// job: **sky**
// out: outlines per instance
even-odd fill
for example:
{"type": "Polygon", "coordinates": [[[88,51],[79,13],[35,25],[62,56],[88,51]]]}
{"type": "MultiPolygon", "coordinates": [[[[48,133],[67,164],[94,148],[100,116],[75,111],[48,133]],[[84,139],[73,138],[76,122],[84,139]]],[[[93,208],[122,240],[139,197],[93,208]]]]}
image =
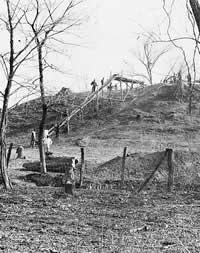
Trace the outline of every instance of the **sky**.
{"type": "MultiPolygon", "coordinates": [[[[128,75],[132,73],[144,73],[144,69],[135,56],[140,52],[145,40],[144,34],[150,33],[154,33],[166,39],[167,18],[162,8],[162,0],[145,1],[131,0],[86,0],[76,8],[76,15],[82,17],[82,24],[74,31],[73,35],[66,37],[67,42],[79,44],[76,46],[67,46],[63,51],[67,55],[52,55],[49,60],[56,65],[62,72],[51,71],[45,77],[45,83],[47,90],[55,93],[63,87],[68,87],[74,91],[81,91],[90,89],[90,84],[94,77],[99,84],[101,77],[108,78],[111,73],[119,73],[123,75],[128,75]]],[[[185,7],[186,0],[176,0],[171,12],[172,20],[172,25],[170,31],[173,37],[178,37],[190,33],[191,28],[186,20],[185,7]]],[[[154,71],[154,82],[159,82],[168,72],[174,64],[179,68],[183,61],[179,51],[172,46],[169,46],[169,53],[163,56],[159,61],[154,71]]],[[[156,43],[155,48],[158,52],[169,45],[165,43],[156,43]]],[[[184,47],[188,49],[188,55],[190,55],[191,43],[184,42],[184,47]]],[[[173,0],[166,1],[169,7],[173,0]]],[[[6,35],[1,32],[1,37],[6,35]]],[[[19,93],[16,97],[20,97],[19,93]]]]}
{"type": "MultiPolygon", "coordinates": [[[[76,90],[83,90],[89,88],[91,80],[95,78],[99,82],[102,77],[108,77],[112,73],[121,73],[125,75],[133,72],[143,73],[144,69],[134,56],[140,51],[144,41],[144,36],[141,34],[154,32],[164,37],[166,32],[166,23],[167,19],[162,7],[162,0],[147,1],[129,0],[87,0],[85,4],[87,5],[89,16],[89,22],[82,26],[82,37],[80,42],[81,47],[72,49],[69,64],[71,66],[72,80],[69,86],[76,90]]],[[[185,5],[177,4],[174,8],[174,13],[172,13],[173,21],[176,25],[172,29],[172,34],[183,35],[186,31],[186,22],[184,22],[184,14],[185,5]]],[[[171,63],[171,58],[175,60],[180,57],[180,53],[174,52],[173,47],[170,47],[171,54],[167,55],[155,70],[154,77],[157,82],[167,73],[171,63]]],[[[156,45],[158,52],[169,45],[161,44],[156,45]]]]}
{"type": "MultiPolygon", "coordinates": [[[[150,31],[155,27],[157,15],[159,15],[161,6],[158,0],[148,1],[144,4],[142,1],[128,0],[89,0],[87,2],[92,9],[90,19],[86,25],[85,35],[85,40],[86,48],[74,48],[72,57],[73,75],[79,75],[82,79],[82,75],[86,79],[85,81],[90,82],[91,79],[96,78],[97,80],[104,76],[107,77],[111,73],[122,72],[126,72],[129,67],[124,63],[134,56],[130,55],[130,50],[136,49],[138,42],[137,43],[138,34],[145,31],[145,30],[150,31]]],[[[80,88],[86,88],[80,84],[80,88]]]]}

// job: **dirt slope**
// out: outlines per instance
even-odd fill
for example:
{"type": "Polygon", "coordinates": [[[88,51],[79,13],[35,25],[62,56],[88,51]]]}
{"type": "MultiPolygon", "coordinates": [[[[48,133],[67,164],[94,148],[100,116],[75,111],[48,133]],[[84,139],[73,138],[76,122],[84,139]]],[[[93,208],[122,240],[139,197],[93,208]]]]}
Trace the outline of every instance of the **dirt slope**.
{"type": "MultiPolygon", "coordinates": [[[[169,85],[157,84],[149,87],[133,89],[129,93],[129,95],[124,103],[119,101],[120,95],[120,91],[113,91],[112,98],[114,99],[111,106],[109,99],[102,99],[100,95],[99,108],[98,116],[94,109],[94,103],[91,103],[88,107],[84,109],[84,119],[80,120],[80,115],[75,116],[71,122],[72,130],[75,130],[85,124],[85,121],[87,125],[89,120],[92,125],[92,121],[97,119],[102,122],[117,120],[121,122],[135,121],[136,115],[140,114],[142,117],[153,118],[156,120],[163,119],[172,119],[175,117],[183,120],[187,110],[187,96],[180,104],[180,98],[176,92],[176,85],[169,85]]],[[[9,117],[9,127],[10,133],[14,133],[18,132],[23,128],[25,132],[32,127],[37,127],[41,116],[40,99],[35,99],[23,104],[19,105],[10,112],[9,117]]],[[[67,111],[70,113],[73,109],[81,104],[89,93],[71,93],[61,94],[59,93],[55,95],[47,97],[48,105],[47,129],[48,128],[53,125],[63,117],[67,116],[67,111]]],[[[104,92],[104,96],[105,98],[109,95],[104,92]]],[[[196,103],[196,109],[198,106],[196,103]]],[[[196,110],[194,107],[194,113],[196,110]]]]}

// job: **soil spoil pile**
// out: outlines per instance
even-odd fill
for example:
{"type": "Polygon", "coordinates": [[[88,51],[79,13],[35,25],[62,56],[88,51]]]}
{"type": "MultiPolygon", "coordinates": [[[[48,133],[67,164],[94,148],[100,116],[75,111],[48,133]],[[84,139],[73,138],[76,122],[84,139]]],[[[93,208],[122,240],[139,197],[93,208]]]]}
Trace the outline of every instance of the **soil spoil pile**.
{"type": "MultiPolygon", "coordinates": [[[[189,152],[180,150],[176,150],[173,155],[174,173],[174,180],[175,184],[200,184],[200,154],[195,152],[189,152]]],[[[164,150],[163,152],[143,153],[136,153],[130,154],[126,157],[125,174],[125,180],[132,180],[141,181],[148,177],[151,173],[156,167],[164,155],[164,150]]],[[[111,160],[104,163],[99,166],[95,169],[95,176],[102,179],[120,179],[122,163],[122,159],[119,155],[111,160]]],[[[167,158],[166,156],[156,173],[153,178],[160,182],[166,181],[168,177],[168,169],[167,158]]]]}

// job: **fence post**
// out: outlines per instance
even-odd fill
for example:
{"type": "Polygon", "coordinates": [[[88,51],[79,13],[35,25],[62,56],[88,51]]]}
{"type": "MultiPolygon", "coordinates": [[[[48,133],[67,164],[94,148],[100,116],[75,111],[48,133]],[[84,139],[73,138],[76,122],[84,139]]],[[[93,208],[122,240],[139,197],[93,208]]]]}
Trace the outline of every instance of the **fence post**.
{"type": "Polygon", "coordinates": [[[83,182],[83,173],[85,169],[85,151],[83,147],[81,147],[81,161],[80,174],[80,178],[79,182],[80,188],[82,186],[83,182]]]}
{"type": "Polygon", "coordinates": [[[168,154],[167,158],[168,166],[168,181],[167,188],[169,192],[171,191],[173,184],[174,166],[173,168],[173,149],[166,149],[166,150],[168,154]]]}
{"type": "Polygon", "coordinates": [[[122,161],[121,176],[121,186],[125,185],[124,184],[124,177],[125,165],[126,157],[127,147],[124,147],[122,161]]]}

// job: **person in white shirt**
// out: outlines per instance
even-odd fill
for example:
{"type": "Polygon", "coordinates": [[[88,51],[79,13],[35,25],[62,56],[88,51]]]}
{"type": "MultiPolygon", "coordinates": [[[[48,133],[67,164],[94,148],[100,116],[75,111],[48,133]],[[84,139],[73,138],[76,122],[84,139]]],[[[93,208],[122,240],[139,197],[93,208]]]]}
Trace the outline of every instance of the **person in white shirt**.
{"type": "Polygon", "coordinates": [[[48,136],[44,139],[44,143],[46,148],[46,152],[49,153],[50,151],[51,146],[53,142],[52,142],[51,138],[47,135],[48,136]]]}
{"type": "Polygon", "coordinates": [[[49,134],[47,129],[45,130],[44,131],[44,139],[46,139],[48,135],[49,134]]]}

